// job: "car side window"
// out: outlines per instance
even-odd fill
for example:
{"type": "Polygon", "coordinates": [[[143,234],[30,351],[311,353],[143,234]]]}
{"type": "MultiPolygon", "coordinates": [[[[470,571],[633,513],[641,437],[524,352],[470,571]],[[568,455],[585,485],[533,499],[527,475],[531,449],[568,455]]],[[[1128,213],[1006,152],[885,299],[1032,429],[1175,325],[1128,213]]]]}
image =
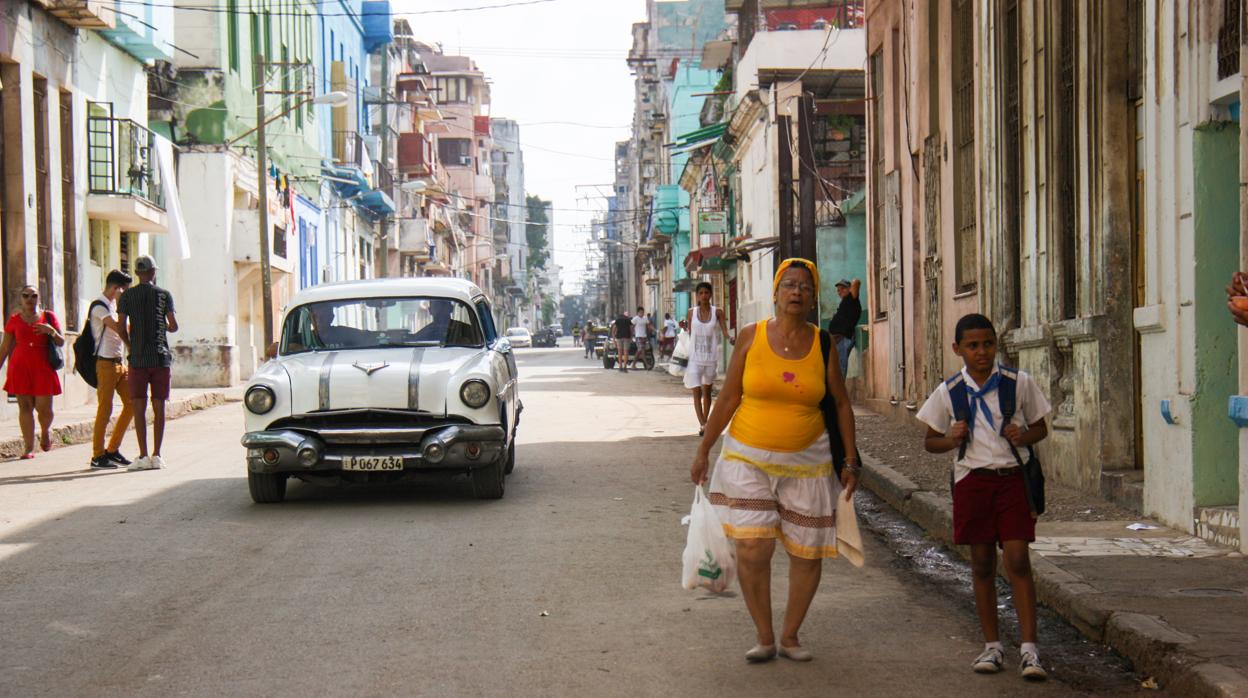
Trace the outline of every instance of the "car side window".
{"type": "Polygon", "coordinates": [[[496,328],[494,324],[491,310],[488,302],[483,299],[476,302],[477,311],[485,336],[486,343],[493,342],[498,336],[496,328]]]}

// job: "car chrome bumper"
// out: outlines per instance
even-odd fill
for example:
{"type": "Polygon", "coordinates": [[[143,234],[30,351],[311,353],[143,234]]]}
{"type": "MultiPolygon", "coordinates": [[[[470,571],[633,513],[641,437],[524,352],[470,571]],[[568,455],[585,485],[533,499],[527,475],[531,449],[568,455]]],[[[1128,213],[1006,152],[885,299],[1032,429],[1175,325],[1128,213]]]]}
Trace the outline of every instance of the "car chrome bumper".
{"type": "Polygon", "coordinates": [[[506,435],[503,427],[495,425],[471,425],[455,424],[425,429],[420,439],[407,443],[387,443],[371,445],[365,443],[328,445],[318,436],[290,429],[279,429],[249,432],[242,437],[241,443],[247,450],[247,467],[253,473],[331,473],[344,471],[344,460],[349,457],[371,456],[400,457],[403,461],[403,471],[426,470],[470,470],[490,465],[503,456],[506,444],[506,435]]]}

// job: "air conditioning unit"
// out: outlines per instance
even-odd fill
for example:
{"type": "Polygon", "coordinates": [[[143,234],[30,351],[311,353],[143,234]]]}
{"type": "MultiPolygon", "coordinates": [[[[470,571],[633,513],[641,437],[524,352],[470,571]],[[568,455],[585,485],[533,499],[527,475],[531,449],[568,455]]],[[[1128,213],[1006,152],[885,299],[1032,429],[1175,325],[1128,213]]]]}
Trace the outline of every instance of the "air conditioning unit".
{"type": "Polygon", "coordinates": [[[471,166],[473,163],[473,158],[470,156],[461,156],[459,159],[459,164],[462,166],[471,166]]]}

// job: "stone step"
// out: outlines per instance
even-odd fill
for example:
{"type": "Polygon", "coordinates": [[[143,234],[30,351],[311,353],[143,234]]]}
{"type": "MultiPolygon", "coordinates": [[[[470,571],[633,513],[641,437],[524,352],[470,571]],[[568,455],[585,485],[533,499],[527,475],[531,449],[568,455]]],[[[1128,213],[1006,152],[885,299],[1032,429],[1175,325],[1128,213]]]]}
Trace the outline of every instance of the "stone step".
{"type": "Polygon", "coordinates": [[[1101,496],[1125,508],[1141,513],[1143,512],[1144,476],[1143,470],[1137,469],[1122,469],[1118,470],[1103,470],[1101,474],[1101,496]]]}
{"type": "Polygon", "coordinates": [[[1240,546],[1240,521],[1238,507],[1234,505],[1225,506],[1196,507],[1195,520],[1196,535],[1212,543],[1229,547],[1238,550],[1240,546]]]}

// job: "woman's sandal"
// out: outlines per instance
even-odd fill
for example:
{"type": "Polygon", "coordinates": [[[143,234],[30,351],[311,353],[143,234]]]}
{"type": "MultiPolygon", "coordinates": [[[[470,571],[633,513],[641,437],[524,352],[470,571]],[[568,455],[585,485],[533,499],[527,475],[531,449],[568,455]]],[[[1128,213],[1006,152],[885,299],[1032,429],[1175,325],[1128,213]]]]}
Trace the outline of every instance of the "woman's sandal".
{"type": "Polygon", "coordinates": [[[756,645],[749,650],[744,654],[748,662],[756,663],[770,661],[776,657],[776,645],[756,645]]]}
{"type": "Polygon", "coordinates": [[[35,453],[25,453],[19,457],[19,460],[29,460],[35,458],[35,453]]]}
{"type": "Polygon", "coordinates": [[[40,445],[41,449],[45,452],[50,451],[52,444],[51,436],[47,433],[42,433],[40,440],[40,445]]]}
{"type": "Polygon", "coordinates": [[[794,661],[803,662],[807,662],[813,660],[813,654],[808,650],[801,646],[787,647],[781,644],[778,648],[778,655],[794,661]]]}

